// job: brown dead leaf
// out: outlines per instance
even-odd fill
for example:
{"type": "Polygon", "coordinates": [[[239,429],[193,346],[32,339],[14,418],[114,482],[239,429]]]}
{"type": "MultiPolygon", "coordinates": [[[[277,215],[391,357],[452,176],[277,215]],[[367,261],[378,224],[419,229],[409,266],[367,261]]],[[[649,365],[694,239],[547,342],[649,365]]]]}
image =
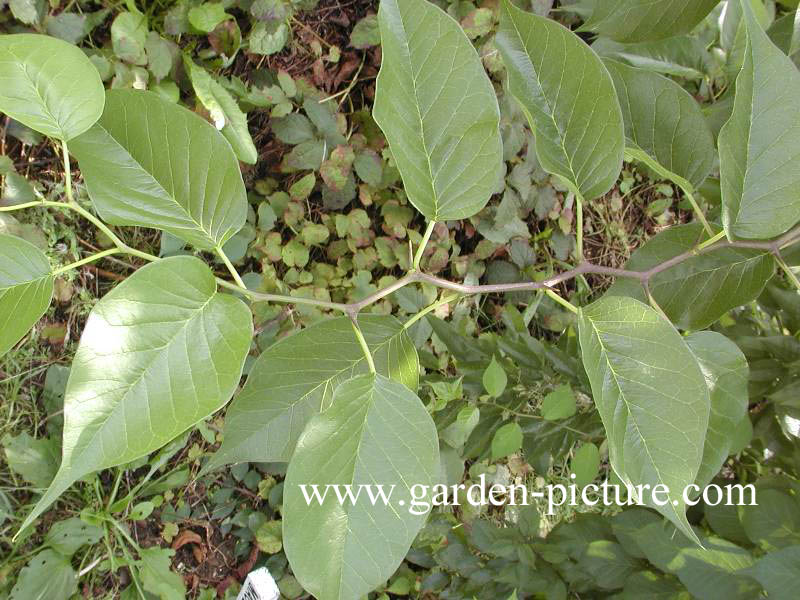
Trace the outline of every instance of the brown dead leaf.
{"type": "Polygon", "coordinates": [[[202,538],[195,532],[188,529],[184,529],[174,538],[172,545],[172,550],[177,550],[187,544],[203,544],[202,538]]]}

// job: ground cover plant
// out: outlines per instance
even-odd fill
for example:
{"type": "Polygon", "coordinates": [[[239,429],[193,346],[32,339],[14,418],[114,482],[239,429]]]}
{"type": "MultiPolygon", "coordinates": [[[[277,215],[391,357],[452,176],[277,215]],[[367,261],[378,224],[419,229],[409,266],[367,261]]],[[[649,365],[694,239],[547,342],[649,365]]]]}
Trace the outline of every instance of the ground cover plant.
{"type": "Polygon", "coordinates": [[[0,596],[11,598],[115,597],[132,598],[234,597],[247,571],[266,564],[287,598],[527,598],[606,597],[789,598],[800,571],[798,407],[800,216],[800,14],[792,1],[608,2],[382,0],[378,3],[264,0],[113,5],[11,0],[0,18],[0,111],[5,115],[0,150],[0,364],[4,461],[0,491],[0,596]],[[665,502],[629,492],[626,508],[591,505],[470,506],[464,489],[480,479],[537,491],[549,484],[663,486],[665,502]],[[306,501],[301,485],[394,485],[391,503],[306,501]],[[721,500],[727,484],[753,485],[758,502],[733,506],[721,500]],[[456,506],[430,509],[434,484],[455,485],[456,506]]]}

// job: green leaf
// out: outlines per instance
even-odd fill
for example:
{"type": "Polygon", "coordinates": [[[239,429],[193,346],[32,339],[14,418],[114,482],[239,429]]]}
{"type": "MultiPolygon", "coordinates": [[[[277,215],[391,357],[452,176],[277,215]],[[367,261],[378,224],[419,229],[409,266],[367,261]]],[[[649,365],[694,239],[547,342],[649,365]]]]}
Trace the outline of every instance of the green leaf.
{"type": "Polygon", "coordinates": [[[77,575],[73,569],[69,559],[51,550],[43,550],[36,555],[20,572],[16,583],[9,594],[9,600],[30,600],[34,599],[61,600],[67,600],[78,590],[77,575]]]}
{"type": "Polygon", "coordinates": [[[522,446],[523,438],[523,434],[519,424],[515,422],[511,422],[504,425],[497,430],[492,438],[491,447],[491,459],[495,461],[510,455],[520,450],[522,446]]]}
{"type": "Polygon", "coordinates": [[[121,12],[114,20],[111,27],[111,36],[114,53],[119,59],[132,64],[142,66],[147,65],[146,45],[148,32],[147,23],[147,17],[143,14],[139,13],[121,12]]]}
{"type": "Polygon", "coordinates": [[[601,0],[594,3],[594,10],[583,28],[593,31],[621,42],[635,42],[662,39],[688,33],[705,18],[720,0],[662,0],[655,3],[651,0],[601,0]]]}
{"type": "Polygon", "coordinates": [[[64,428],[61,466],[53,482],[21,527],[25,528],[72,483],[94,471],[130,462],[159,448],[224,405],[230,398],[238,385],[252,335],[252,317],[246,305],[232,296],[217,293],[214,275],[204,263],[195,257],[179,256],[164,259],[141,268],[97,302],[88,319],[72,367],[64,401],[64,428]]]}
{"type": "MultiPolygon", "coordinates": [[[[206,471],[231,463],[272,461],[285,463],[292,455],[297,439],[310,419],[330,405],[333,392],[342,381],[369,371],[363,351],[356,338],[349,317],[339,317],[318,323],[278,342],[261,354],[252,367],[245,385],[231,404],[226,414],[223,444],[207,465],[206,471]]],[[[372,352],[377,371],[417,391],[419,370],[416,351],[401,323],[392,316],[359,315],[359,324],[372,352]]]]}
{"type": "Polygon", "coordinates": [[[60,449],[57,441],[49,438],[34,438],[24,431],[17,436],[5,435],[2,439],[2,444],[7,463],[11,470],[21,476],[25,481],[38,488],[46,488],[50,483],[58,470],[59,460],[58,454],[60,449]]]}
{"type": "Polygon", "coordinates": [[[105,95],[103,85],[97,70],[83,52],[74,45],[52,37],[32,34],[15,34],[11,35],[0,35],[0,111],[23,124],[50,137],[62,140],[69,140],[88,130],[98,119],[103,111],[105,95]]]}
{"type": "Polygon", "coordinates": [[[509,73],[509,89],[522,107],[536,136],[536,151],[542,166],[547,172],[559,175],[571,189],[589,200],[602,196],[614,185],[621,170],[624,150],[624,133],[622,115],[611,78],[597,55],[577,36],[555,21],[522,11],[504,0],[496,43],[509,73]],[[573,77],[564,77],[565,73],[581,74],[573,77]]]}
{"type": "Polygon", "coordinates": [[[709,331],[695,333],[685,338],[687,345],[696,358],[705,378],[710,393],[711,407],[702,461],[695,483],[702,489],[711,482],[729,456],[734,440],[736,429],[742,419],[747,418],[748,397],[748,364],[744,355],[737,345],[721,334],[709,331]]]}
{"type": "Polygon", "coordinates": [[[694,36],[680,36],[656,41],[625,44],[605,38],[599,38],[590,46],[599,55],[627,63],[631,66],[667,75],[692,79],[702,79],[712,68],[711,58],[702,41],[694,36]]]}
{"type": "Polygon", "coordinates": [[[14,18],[27,25],[34,25],[40,22],[42,18],[46,13],[47,4],[42,0],[9,0],[8,5],[14,18]]]}
{"type": "Polygon", "coordinates": [[[186,600],[186,589],[182,576],[171,570],[172,555],[176,554],[174,550],[157,547],[151,547],[140,550],[139,575],[145,591],[152,593],[161,600],[186,600]]]}
{"type": "Polygon", "coordinates": [[[197,97],[200,102],[209,112],[216,127],[230,143],[240,161],[254,165],[259,157],[248,128],[247,118],[231,94],[215,80],[210,75],[205,69],[195,64],[189,57],[185,55],[184,62],[197,97]]]}
{"type": "MultiPolygon", "coordinates": [[[[759,296],[774,273],[774,262],[768,252],[741,248],[723,248],[689,257],[681,263],[660,272],[650,278],[649,289],[655,300],[665,313],[678,327],[696,330],[708,327],[731,309],[747,304],[759,296]]],[[[633,253],[624,268],[636,271],[645,271],[691,250],[706,238],[702,225],[694,223],[667,228],[633,253]]],[[[639,281],[621,278],[614,283],[607,293],[613,296],[630,296],[645,302],[647,298],[639,281]]]]}
{"type": "Polygon", "coordinates": [[[793,545],[800,544],[800,503],[797,499],[782,491],[771,489],[759,489],[756,498],[758,506],[745,505],[742,509],[742,524],[746,533],[750,540],[766,549],[784,548],[793,545]]]}
{"type": "Polygon", "coordinates": [[[797,593],[797,583],[800,579],[800,545],[795,545],[783,549],[779,551],[767,554],[760,559],[747,572],[764,587],[770,600],[795,600],[797,593]]]}
{"type": "Polygon", "coordinates": [[[380,45],[381,41],[377,15],[371,14],[361,19],[356,23],[351,32],[349,45],[354,48],[362,50],[366,49],[372,46],[380,45]]]}
{"type": "Polygon", "coordinates": [[[188,12],[188,20],[192,27],[203,33],[209,33],[213,31],[217,25],[231,17],[225,11],[225,5],[221,2],[207,2],[197,6],[192,7],[188,12]]]}
{"type": "Polygon", "coordinates": [[[595,444],[591,443],[584,443],[575,451],[570,464],[570,469],[575,476],[573,481],[576,486],[583,487],[592,482],[599,473],[600,463],[600,455],[599,450],[595,444]]]}
{"type": "Polygon", "coordinates": [[[594,540],[587,545],[576,567],[580,572],[588,574],[600,588],[609,590],[620,588],[624,585],[627,577],[635,572],[637,568],[637,562],[623,550],[619,544],[608,540],[594,540]]]}
{"type": "Polygon", "coordinates": [[[244,226],[247,207],[246,194],[236,158],[229,144],[214,127],[197,115],[150,92],[130,90],[112,90],[107,93],[105,110],[98,124],[72,142],[70,148],[78,159],[89,194],[100,216],[110,224],[154,227],[169,232],[201,249],[212,249],[223,244],[244,226]]]}
{"type": "Polygon", "coordinates": [[[0,357],[9,351],[33,326],[46,311],[52,298],[54,281],[48,259],[39,249],[23,239],[10,235],[0,234],[0,357]]]}
{"type": "Polygon", "coordinates": [[[489,395],[496,398],[502,395],[507,385],[507,376],[504,370],[493,355],[491,361],[485,370],[482,377],[483,388],[489,393],[489,395]]]}
{"type": "Polygon", "coordinates": [[[699,106],[692,96],[676,83],[659,74],[629,66],[607,58],[604,62],[613,80],[622,110],[628,151],[635,159],[642,161],[662,176],[673,181],[685,189],[696,189],[704,182],[713,167],[716,155],[713,137],[699,106]]]}
{"type": "Polygon", "coordinates": [[[690,600],[690,597],[683,586],[675,578],[661,575],[651,571],[640,571],[631,575],[626,581],[621,597],[627,600],[633,600],[643,598],[657,598],[661,600],[690,600]]]}
{"type": "Polygon", "coordinates": [[[579,311],[578,328],[584,366],[590,381],[594,399],[607,433],[610,463],[617,474],[625,484],[666,485],[667,505],[658,506],[649,493],[643,494],[643,501],[669,519],[693,540],[697,539],[686,519],[683,490],[696,479],[701,462],[710,409],[709,391],[702,373],[692,353],[674,327],[652,308],[632,298],[605,297],[579,311]]]}
{"type": "Polygon", "coordinates": [[[257,22],[251,31],[248,39],[249,49],[253,54],[267,55],[271,55],[281,51],[288,40],[289,32],[288,25],[284,22],[257,22]]]}
{"type": "Polygon", "coordinates": [[[748,2],[744,1],[744,19],[747,35],[744,63],[737,78],[733,113],[719,134],[721,188],[723,204],[723,223],[728,238],[771,238],[784,233],[800,220],[800,196],[796,193],[800,184],[800,139],[796,134],[800,127],[800,73],[790,59],[771,42],[757,21],[748,2]]]}
{"type": "Polygon", "coordinates": [[[273,520],[265,522],[259,527],[255,534],[256,542],[261,551],[268,554],[275,554],[281,551],[282,547],[282,522],[273,520]]]}
{"type": "Polygon", "coordinates": [[[662,571],[675,574],[686,587],[693,598],[704,600],[749,600],[759,597],[759,587],[753,580],[746,576],[747,570],[753,563],[753,559],[748,551],[726,540],[715,537],[703,537],[702,548],[677,535],[672,526],[665,527],[663,523],[654,523],[641,528],[635,535],[648,560],[662,571]]]}
{"type": "Polygon", "coordinates": [[[72,556],[77,550],[86,545],[92,545],[98,542],[103,536],[103,529],[97,525],[86,523],[79,518],[74,517],[56,523],[49,529],[45,537],[45,543],[61,555],[68,557],[72,556]]]}
{"type": "Polygon", "coordinates": [[[503,173],[502,146],[499,130],[500,115],[495,92],[483,69],[479,56],[458,23],[440,9],[426,0],[382,0],[378,16],[381,34],[383,63],[378,77],[373,117],[385,134],[411,202],[428,220],[441,221],[467,218],[479,212],[497,189],[503,173]]]}
{"type": "Polygon", "coordinates": [[[431,486],[438,481],[440,466],[436,428],[420,399],[407,388],[380,375],[366,374],[342,383],[335,391],[329,408],[311,419],[297,443],[297,448],[288,468],[284,489],[284,548],[295,576],[304,588],[320,600],[358,599],[388,579],[401,563],[417,533],[425,523],[428,509],[412,502],[411,487],[415,485],[431,486]],[[357,501],[340,503],[328,485],[351,485],[362,492],[357,501]],[[361,485],[383,486],[386,493],[393,486],[389,505],[380,500],[372,504],[361,485]],[[311,495],[311,485],[317,485],[319,493],[328,492],[321,504],[314,499],[306,501],[300,485],[311,495]]]}
{"type": "Polygon", "coordinates": [[[542,402],[540,410],[542,417],[546,420],[552,421],[565,419],[573,416],[576,412],[576,402],[574,394],[571,388],[568,384],[561,384],[554,390],[546,395],[542,402]]]}

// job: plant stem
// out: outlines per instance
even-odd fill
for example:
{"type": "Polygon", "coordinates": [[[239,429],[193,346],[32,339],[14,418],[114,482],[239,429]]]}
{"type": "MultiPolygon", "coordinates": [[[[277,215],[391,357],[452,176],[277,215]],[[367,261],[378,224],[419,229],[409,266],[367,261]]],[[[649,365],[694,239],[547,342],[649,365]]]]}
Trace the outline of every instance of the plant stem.
{"type": "Polygon", "coordinates": [[[351,323],[356,336],[361,346],[365,356],[371,374],[376,374],[376,369],[372,355],[367,343],[359,326],[356,318],[352,318],[351,323]]]}
{"type": "Polygon", "coordinates": [[[800,291],[800,280],[797,276],[792,270],[790,266],[786,263],[779,251],[776,251],[773,255],[777,263],[786,274],[794,286],[800,291]]]}
{"type": "Polygon", "coordinates": [[[218,254],[233,277],[236,283],[239,287],[243,289],[248,289],[244,283],[235,267],[225,253],[221,246],[216,246],[216,253],[218,254]]]}
{"type": "Polygon", "coordinates": [[[106,505],[106,510],[108,511],[116,498],[123,474],[124,470],[118,467],[117,471],[117,475],[115,479],[114,485],[106,505]]]}
{"type": "Polygon", "coordinates": [[[708,222],[701,208],[697,202],[689,185],[678,183],[684,193],[685,196],[690,203],[698,219],[699,219],[709,236],[714,237],[714,231],[708,222]]]}
{"type": "Polygon", "coordinates": [[[578,261],[583,263],[584,257],[583,232],[584,217],[583,216],[583,196],[578,191],[575,198],[576,206],[577,223],[576,226],[576,252],[578,261]]]}
{"type": "Polygon", "coordinates": [[[258,292],[242,288],[238,285],[220,278],[216,278],[216,281],[219,286],[235,291],[248,297],[255,301],[271,302],[287,304],[295,304],[306,305],[347,312],[346,305],[342,304],[309,298],[273,294],[258,292]]]}
{"type": "MultiPolygon", "coordinates": [[[[637,280],[645,284],[656,275],[700,254],[716,251],[723,248],[745,248],[767,251],[780,258],[781,249],[800,241],[800,225],[771,241],[747,240],[721,241],[724,237],[723,231],[694,248],[643,271],[636,271],[603,266],[583,261],[578,266],[543,280],[506,284],[471,285],[450,281],[415,270],[410,272],[391,284],[359,301],[351,303],[339,303],[309,298],[263,293],[249,290],[235,283],[216,277],[217,285],[244,295],[256,301],[315,306],[319,308],[339,311],[354,318],[360,311],[412,283],[425,283],[463,295],[469,295],[523,291],[542,291],[572,312],[577,312],[577,308],[556,294],[551,288],[558,284],[590,274],[596,274],[637,280]]],[[[41,200],[8,207],[0,207],[3,212],[41,206],[74,210],[91,222],[107,235],[115,244],[118,252],[132,255],[148,261],[158,261],[159,257],[135,249],[122,242],[108,226],[76,202],[69,203],[48,201],[39,195],[41,200]]],[[[797,277],[784,261],[781,266],[796,286],[797,277]]],[[[434,223],[430,223],[426,232],[429,239],[434,223]]],[[[417,254],[421,256],[422,245],[417,254]]]]}
{"type": "Polygon", "coordinates": [[[420,244],[414,257],[413,264],[413,271],[419,271],[422,257],[429,241],[436,223],[435,221],[431,221],[427,226],[420,244]]]}
{"type": "Polygon", "coordinates": [[[52,275],[56,276],[68,271],[101,259],[114,254],[118,254],[122,252],[120,249],[115,247],[89,256],[80,260],[63,266],[52,271],[52,275]]]}
{"type": "Polygon", "coordinates": [[[578,308],[562,297],[553,290],[548,288],[544,291],[549,297],[570,311],[576,314],[578,313],[578,308]]]}
{"type": "Polygon", "coordinates": [[[721,240],[725,237],[725,231],[721,231],[717,234],[712,236],[712,237],[698,245],[696,248],[697,251],[701,251],[710,246],[721,240]]]}
{"type": "Polygon", "coordinates": [[[8,206],[4,206],[0,207],[0,212],[10,212],[29,208],[45,206],[45,204],[40,200],[19,204],[8,206]]]}
{"type": "Polygon", "coordinates": [[[403,325],[404,329],[408,329],[425,316],[439,307],[452,301],[456,300],[459,296],[459,294],[453,294],[451,295],[446,295],[436,301],[430,305],[424,308],[407,320],[403,325]]]}
{"type": "Polygon", "coordinates": [[[68,147],[66,141],[62,139],[62,151],[64,167],[65,183],[65,190],[67,198],[70,203],[74,202],[72,186],[72,181],[71,170],[68,147]]]}

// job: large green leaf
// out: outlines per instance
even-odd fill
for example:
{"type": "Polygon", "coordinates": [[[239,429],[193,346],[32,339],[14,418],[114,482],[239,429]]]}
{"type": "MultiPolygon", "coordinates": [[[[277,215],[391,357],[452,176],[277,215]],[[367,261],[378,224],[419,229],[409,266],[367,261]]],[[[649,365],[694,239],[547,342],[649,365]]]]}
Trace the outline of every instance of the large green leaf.
{"type": "Polygon", "coordinates": [[[748,1],[743,3],[747,40],[743,65],[737,79],[733,113],[719,134],[720,166],[724,227],[729,238],[769,238],[782,234],[800,220],[800,146],[800,73],[789,58],[771,42],[755,18],[748,1]]]}
{"type": "Polygon", "coordinates": [[[378,77],[373,116],[387,138],[411,203],[430,220],[442,221],[467,218],[482,210],[502,179],[502,144],[499,131],[499,109],[495,93],[473,46],[458,23],[440,9],[426,0],[382,0],[378,14],[382,43],[382,66],[378,77]]]}
{"type": "MultiPolygon", "coordinates": [[[[668,317],[680,328],[698,330],[706,328],[731,309],[748,303],[759,296],[774,272],[774,262],[769,254],[758,250],[738,248],[723,248],[693,256],[651,277],[649,287],[651,294],[668,317]]],[[[705,239],[703,227],[698,223],[669,227],[632,254],[624,268],[637,271],[645,271],[690,250],[705,239]]],[[[618,279],[607,293],[613,296],[630,296],[643,301],[647,300],[642,286],[638,281],[630,279],[618,279]]]]}
{"type": "Polygon", "coordinates": [[[797,593],[797,583],[800,579],[800,545],[795,545],[768,554],[759,559],[747,572],[760,583],[767,592],[770,600],[795,600],[797,593]]]}
{"type": "Polygon", "coordinates": [[[544,169],[561,177],[570,187],[588,200],[601,196],[611,188],[620,173],[624,151],[624,133],[622,115],[611,78],[598,56],[577,36],[555,21],[522,11],[505,0],[502,5],[501,20],[496,42],[509,73],[509,89],[521,105],[535,133],[537,154],[544,169]]]}
{"type": "Polygon", "coordinates": [[[713,536],[703,537],[701,549],[675,533],[675,529],[662,523],[651,523],[633,534],[649,561],[663,571],[675,574],[690,592],[692,597],[701,600],[751,600],[759,597],[759,586],[747,576],[747,570],[753,563],[753,558],[748,551],[726,540],[713,536]]]}
{"type": "Polygon", "coordinates": [[[426,521],[427,509],[414,504],[411,489],[414,485],[429,486],[437,483],[440,469],[436,427],[420,399],[406,387],[379,375],[360,375],[340,385],[335,391],[330,408],[311,419],[300,438],[289,466],[284,487],[283,539],[286,553],[294,574],[303,587],[320,600],[357,600],[388,579],[401,563],[417,533],[426,521]],[[330,485],[351,485],[353,493],[361,492],[357,500],[339,502],[330,485]],[[379,484],[391,496],[388,504],[379,499],[373,503],[362,485],[370,485],[375,495],[379,484]],[[321,503],[311,497],[313,484],[320,493],[328,492],[321,503]],[[300,485],[305,486],[311,502],[306,500],[300,485]]]}
{"type": "Polygon", "coordinates": [[[9,595],[9,600],[68,600],[78,589],[77,575],[74,570],[69,559],[53,550],[46,549],[36,554],[31,560],[20,572],[16,582],[9,595]]]}
{"type": "Polygon", "coordinates": [[[662,0],[655,2],[651,0],[600,0],[594,3],[594,11],[583,27],[621,42],[636,42],[662,39],[688,33],[707,16],[720,0],[662,0]]]}
{"type": "Polygon", "coordinates": [[[711,482],[729,456],[737,426],[747,414],[748,400],[748,380],[749,368],[745,356],[735,343],[719,333],[708,331],[700,331],[685,338],[689,348],[696,358],[709,388],[711,407],[702,461],[695,483],[702,489],[711,482]]]}
{"type": "Polygon", "coordinates": [[[713,68],[711,58],[702,41],[695,36],[680,36],[663,40],[624,44],[605,38],[599,38],[590,46],[597,54],[627,63],[632,66],[668,75],[692,79],[701,79],[713,68]]]}
{"type": "Polygon", "coordinates": [[[0,234],[0,356],[4,355],[41,317],[49,305],[53,294],[53,279],[48,259],[38,248],[23,239],[10,235],[0,234]]]}
{"type": "Polygon", "coordinates": [[[710,409],[709,391],[697,361],[678,332],[654,309],[632,298],[606,297],[580,310],[578,319],[579,337],[584,366],[589,377],[595,402],[606,429],[611,465],[622,481],[629,484],[665,485],[669,491],[667,504],[659,507],[648,493],[643,494],[645,503],[660,512],[674,523],[689,537],[697,540],[686,519],[683,490],[695,481],[701,462],[710,409]]]}
{"type": "Polygon", "coordinates": [[[800,544],[800,501],[796,498],[783,491],[775,489],[758,489],[757,498],[757,505],[747,505],[742,508],[742,524],[747,535],[751,541],[766,549],[774,549],[787,547],[800,544]]]}
{"type": "Polygon", "coordinates": [[[88,130],[98,119],[103,111],[105,97],[103,85],[97,70],[82,50],[73,45],[53,37],[30,34],[0,35],[0,111],[29,127],[48,136],[62,140],[69,140],[88,130]]]}
{"type": "Polygon", "coordinates": [[[244,225],[247,207],[245,190],[237,160],[229,144],[213,126],[197,115],[150,92],[130,90],[113,90],[107,93],[105,110],[98,123],[70,144],[71,150],[78,159],[89,194],[100,216],[110,224],[144,226],[165,230],[203,249],[213,249],[224,244],[244,225]]]}
{"type": "Polygon", "coordinates": [[[246,305],[232,296],[217,293],[213,272],[196,257],[181,256],[161,260],[143,267],[100,300],[89,315],[71,370],[64,399],[64,428],[61,466],[54,480],[23,525],[23,529],[76,480],[97,470],[129,462],[156,450],[193,425],[222,407],[231,397],[239,382],[252,335],[252,318],[246,305]]]}
{"type": "Polygon", "coordinates": [[[622,111],[629,154],[635,159],[642,161],[662,176],[675,182],[683,188],[695,189],[701,185],[712,169],[716,155],[713,137],[699,106],[689,93],[672,80],[656,73],[628,66],[607,58],[605,62],[614,83],[622,111]]]}
{"type": "MultiPolygon", "coordinates": [[[[369,372],[363,351],[355,336],[349,317],[340,317],[318,323],[276,343],[260,355],[250,371],[246,384],[227,410],[223,443],[206,468],[210,470],[226,464],[249,461],[258,462],[280,462],[289,460],[299,437],[310,418],[330,405],[333,392],[340,383],[356,375],[369,372]]],[[[419,371],[417,353],[402,324],[392,316],[362,315],[358,321],[371,350],[378,372],[404,384],[413,391],[417,390],[419,371]]]]}

